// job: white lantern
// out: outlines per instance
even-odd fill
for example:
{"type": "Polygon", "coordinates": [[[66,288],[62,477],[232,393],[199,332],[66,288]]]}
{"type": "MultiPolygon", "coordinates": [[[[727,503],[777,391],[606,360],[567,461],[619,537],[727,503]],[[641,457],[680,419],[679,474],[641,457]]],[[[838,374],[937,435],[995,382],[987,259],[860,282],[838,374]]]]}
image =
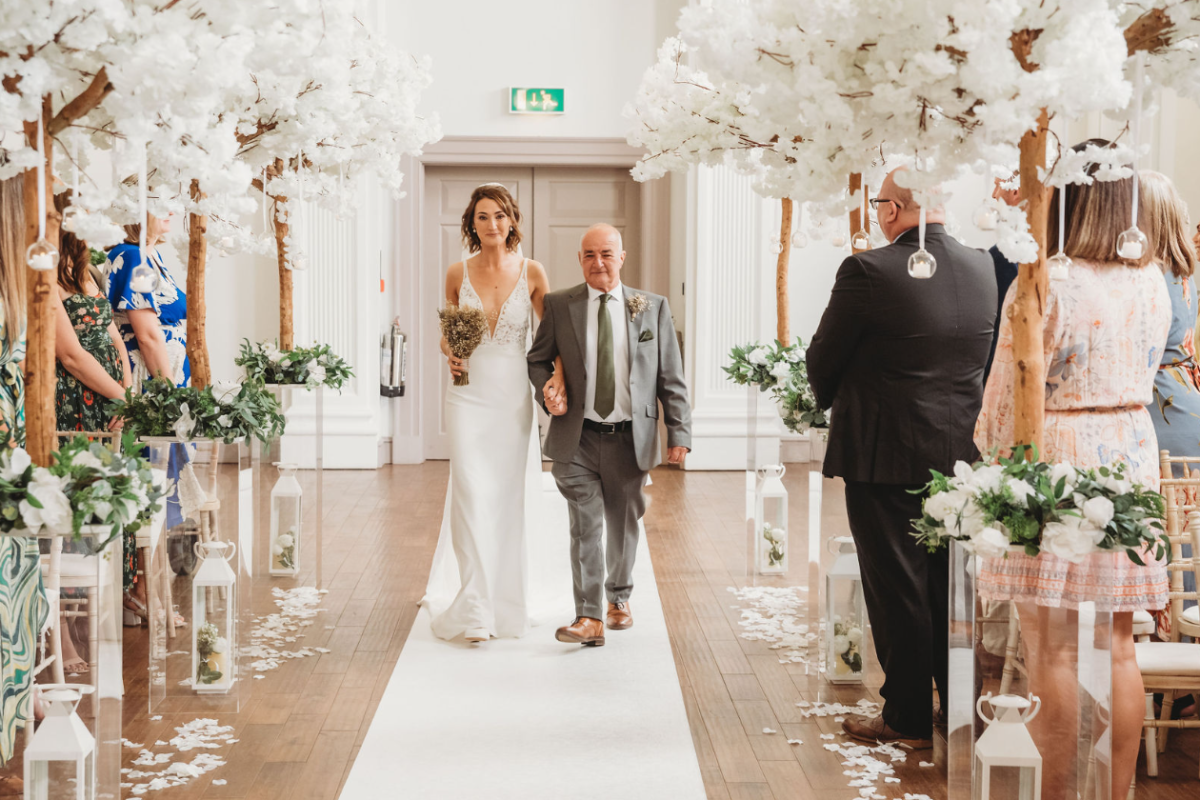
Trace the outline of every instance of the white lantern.
{"type": "Polygon", "coordinates": [[[302,515],[302,489],[296,477],[297,465],[280,463],[276,465],[281,474],[271,492],[270,543],[270,562],[269,573],[273,575],[297,575],[299,563],[302,515]]]}
{"type": "Polygon", "coordinates": [[[24,800],[45,800],[56,799],[93,800],[96,796],[95,739],[75,712],[76,706],[83,695],[93,692],[93,686],[81,684],[52,684],[42,686],[42,700],[45,705],[45,718],[34,733],[30,744],[24,753],[24,800]],[[74,775],[69,775],[69,764],[74,766],[74,775]],[[54,768],[55,761],[63,766],[54,768]]]}
{"type": "Polygon", "coordinates": [[[1030,699],[1010,694],[995,696],[990,693],[977,699],[976,711],[988,726],[975,745],[976,769],[974,797],[978,800],[989,800],[993,781],[1005,781],[996,788],[1006,797],[1012,796],[1012,787],[1016,787],[1018,800],[1040,800],[1042,758],[1027,728],[1027,724],[1035,717],[1040,709],[1040,699],[1034,696],[1030,699]],[[985,703],[991,706],[993,717],[989,720],[983,709],[985,703]]]}
{"type": "Polygon", "coordinates": [[[865,604],[861,576],[854,541],[851,537],[835,537],[829,541],[829,548],[837,547],[837,556],[826,576],[826,678],[832,683],[862,683],[864,678],[866,645],[865,641],[866,623],[865,604]]]}
{"type": "Polygon", "coordinates": [[[781,480],[786,471],[785,467],[781,464],[765,466],[759,470],[760,479],[757,489],[755,523],[755,574],[786,574],[788,569],[788,494],[781,480]]]}
{"type": "Polygon", "coordinates": [[[192,673],[193,689],[199,693],[228,693],[236,679],[236,624],[237,618],[236,575],[229,563],[236,552],[236,546],[229,541],[196,542],[195,551],[201,562],[193,580],[193,621],[192,673]]]}

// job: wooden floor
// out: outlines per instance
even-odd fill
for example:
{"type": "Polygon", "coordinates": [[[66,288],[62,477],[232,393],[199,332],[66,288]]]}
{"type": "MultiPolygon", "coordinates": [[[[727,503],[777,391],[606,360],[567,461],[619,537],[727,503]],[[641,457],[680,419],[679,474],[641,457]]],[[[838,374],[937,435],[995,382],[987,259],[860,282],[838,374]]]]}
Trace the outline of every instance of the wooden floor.
{"type": "MultiPolygon", "coordinates": [[[[233,726],[239,742],[218,751],[229,763],[183,787],[149,795],[167,798],[237,798],[261,800],[334,800],[357,753],[416,614],[440,525],[448,471],[444,461],[361,472],[326,472],[325,587],[324,611],[300,644],[330,648],[328,654],[291,661],[252,684],[253,697],[239,713],[221,716],[220,723],[233,726]]],[[[783,665],[766,644],[739,638],[737,602],[726,588],[745,584],[744,474],[700,473],[661,468],[656,470],[645,524],[692,733],[708,797],[725,800],[854,797],[837,756],[820,748],[820,734],[837,729],[834,720],[805,721],[794,704],[802,699],[853,702],[864,696],[877,701],[878,669],[870,671],[866,688],[834,688],[805,673],[802,665],[783,665]],[[804,746],[788,746],[785,738],[802,738],[804,746]],[[763,736],[763,727],[781,732],[763,736]]],[[[153,722],[145,706],[145,633],[127,630],[123,736],[140,744],[169,739],[197,714],[167,714],[153,722]]],[[[1194,798],[1199,792],[1200,731],[1172,732],[1170,749],[1160,760],[1161,777],[1147,780],[1140,766],[1137,797],[1147,800],[1194,798]]],[[[921,768],[915,756],[896,771],[903,783],[886,787],[889,798],[917,792],[944,800],[944,777],[938,768],[921,768]]],[[[808,476],[801,464],[787,475],[793,531],[806,530],[808,476]]],[[[827,536],[848,534],[839,482],[826,481],[822,528],[827,536]]],[[[274,611],[269,585],[256,584],[254,604],[262,614],[274,611]]],[[[786,584],[807,585],[806,565],[796,557],[786,584]]],[[[279,587],[313,582],[311,572],[298,580],[274,579],[279,587]]],[[[126,767],[138,751],[126,750],[126,767]]]]}

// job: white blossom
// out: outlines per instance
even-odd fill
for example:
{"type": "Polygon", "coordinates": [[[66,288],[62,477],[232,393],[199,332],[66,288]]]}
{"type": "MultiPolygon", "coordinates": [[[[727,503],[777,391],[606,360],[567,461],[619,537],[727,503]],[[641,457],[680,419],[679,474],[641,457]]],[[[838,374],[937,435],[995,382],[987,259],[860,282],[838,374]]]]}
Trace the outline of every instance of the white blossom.
{"type": "Polygon", "coordinates": [[[19,505],[21,515],[30,531],[35,533],[44,527],[57,534],[64,535],[72,531],[72,510],[70,502],[64,490],[69,479],[54,476],[49,470],[39,467],[34,469],[32,480],[26,489],[27,495],[31,496],[40,504],[40,508],[36,507],[27,499],[22,500],[19,505]]]}

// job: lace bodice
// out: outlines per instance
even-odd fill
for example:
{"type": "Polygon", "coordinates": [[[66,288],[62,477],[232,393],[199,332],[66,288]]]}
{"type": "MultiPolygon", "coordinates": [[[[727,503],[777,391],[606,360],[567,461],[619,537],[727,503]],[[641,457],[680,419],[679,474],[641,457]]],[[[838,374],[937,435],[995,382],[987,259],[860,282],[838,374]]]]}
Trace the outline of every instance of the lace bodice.
{"type": "MultiPolygon", "coordinates": [[[[527,281],[527,270],[528,258],[523,262],[520,276],[510,295],[504,302],[500,309],[493,334],[486,333],[479,347],[502,346],[518,349],[523,352],[526,348],[530,323],[531,304],[527,281]]],[[[463,278],[459,293],[459,305],[477,308],[486,311],[480,298],[470,283],[469,270],[464,261],[463,278]]]]}

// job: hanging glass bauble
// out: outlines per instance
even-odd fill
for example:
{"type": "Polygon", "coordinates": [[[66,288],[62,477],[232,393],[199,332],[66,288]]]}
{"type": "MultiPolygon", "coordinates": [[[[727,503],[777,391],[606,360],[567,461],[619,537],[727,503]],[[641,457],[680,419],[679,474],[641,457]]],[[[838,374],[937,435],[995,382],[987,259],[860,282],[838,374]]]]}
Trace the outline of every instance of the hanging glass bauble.
{"type": "Polygon", "coordinates": [[[936,271],[937,267],[936,259],[926,250],[922,248],[911,255],[908,261],[908,272],[911,277],[918,279],[927,279],[933,277],[936,271]]]}
{"type": "Polygon", "coordinates": [[[1140,260],[1146,251],[1148,240],[1144,233],[1135,226],[1126,230],[1119,235],[1117,245],[1117,252],[1122,259],[1131,260],[1140,260]]]}
{"type": "Polygon", "coordinates": [[[296,271],[304,271],[307,269],[308,265],[307,257],[303,255],[298,255],[292,263],[292,268],[296,271]]]}
{"type": "Polygon", "coordinates": [[[80,211],[78,207],[72,205],[66,207],[62,213],[61,227],[63,231],[75,233],[80,215],[80,211]]]}
{"type": "Polygon", "coordinates": [[[871,249],[870,238],[866,232],[862,230],[858,230],[851,239],[851,245],[854,250],[859,251],[871,249]]]}
{"type": "Polygon", "coordinates": [[[798,248],[805,248],[809,243],[809,237],[802,231],[798,230],[792,235],[791,242],[793,247],[798,248]]]}
{"type": "Polygon", "coordinates": [[[772,253],[778,255],[782,253],[784,249],[783,242],[778,239],[771,239],[770,244],[772,253]]]}
{"type": "Polygon", "coordinates": [[[997,209],[993,206],[987,203],[982,203],[975,211],[973,215],[973,223],[979,230],[990,231],[995,230],[998,226],[999,215],[997,209]]]}
{"type": "Polygon", "coordinates": [[[846,243],[846,239],[845,235],[841,234],[837,234],[832,237],[831,242],[832,246],[836,248],[840,248],[844,247],[846,243]]]}
{"type": "Polygon", "coordinates": [[[152,293],[158,286],[159,279],[156,270],[145,264],[139,264],[132,269],[129,284],[132,291],[139,293],[152,293]]]}
{"type": "Polygon", "coordinates": [[[233,249],[234,245],[233,238],[230,236],[223,236],[219,242],[219,246],[224,250],[228,251],[233,249]]]}
{"type": "Polygon", "coordinates": [[[32,269],[38,271],[51,271],[56,269],[59,261],[59,251],[47,240],[43,238],[30,245],[26,252],[26,263],[32,269]]]}
{"type": "Polygon", "coordinates": [[[1057,253],[1047,259],[1047,264],[1050,280],[1063,280],[1067,278],[1069,274],[1069,270],[1073,262],[1069,257],[1062,253],[1057,253]]]}

